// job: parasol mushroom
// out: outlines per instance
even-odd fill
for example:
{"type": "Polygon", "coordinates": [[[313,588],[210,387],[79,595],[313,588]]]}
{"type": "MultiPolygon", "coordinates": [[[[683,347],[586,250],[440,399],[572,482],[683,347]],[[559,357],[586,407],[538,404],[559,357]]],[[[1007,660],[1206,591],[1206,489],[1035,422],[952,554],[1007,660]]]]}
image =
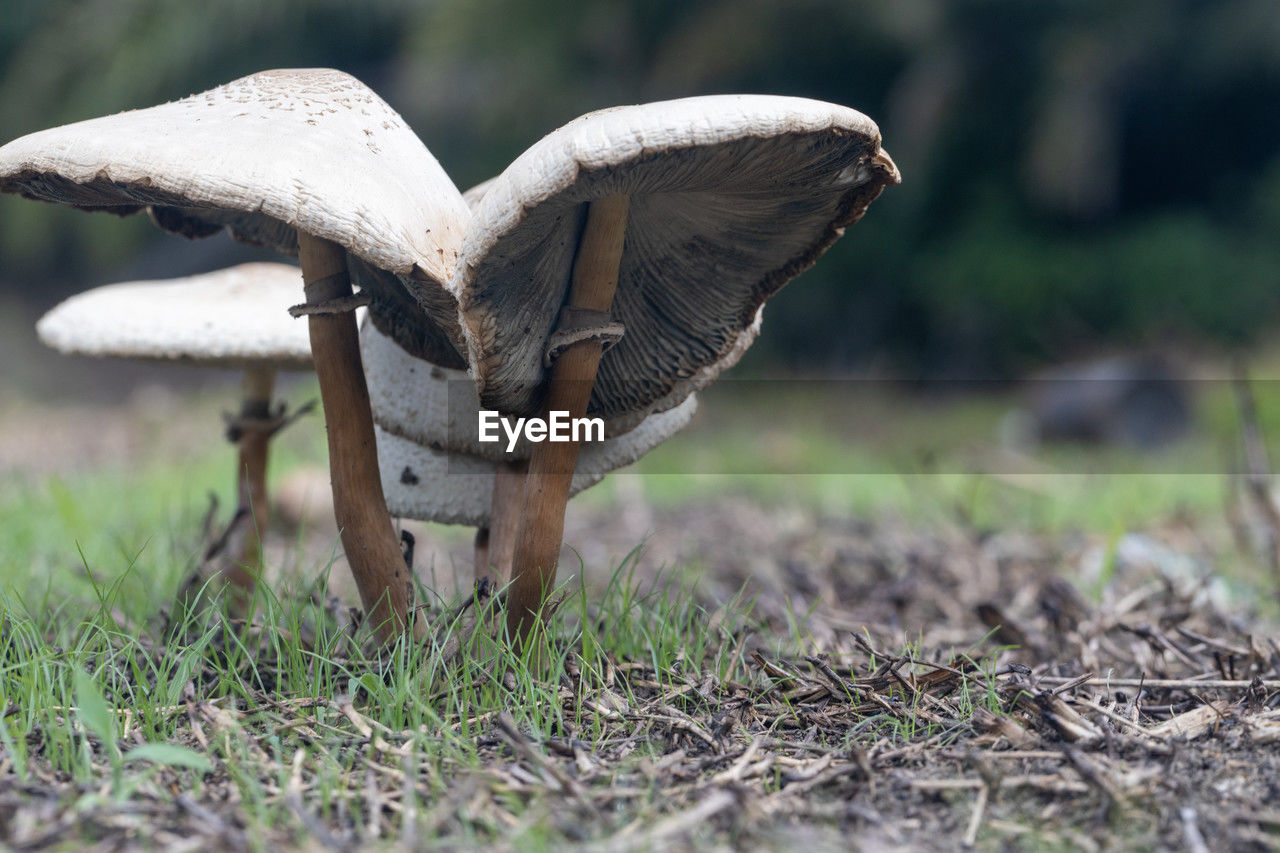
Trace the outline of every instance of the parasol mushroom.
{"type": "MultiPolygon", "coordinates": [[[[510,450],[507,435],[498,442],[481,441],[477,425],[480,406],[474,384],[465,372],[434,365],[412,356],[368,321],[361,331],[362,352],[376,426],[384,492],[393,515],[421,520],[477,526],[477,581],[492,570],[501,584],[508,580],[527,462],[536,445],[523,438],[510,450]]],[[[691,395],[671,410],[650,416],[630,430],[605,428],[606,440],[585,445],[572,484],[571,495],[599,482],[609,472],[632,463],[687,424],[696,410],[696,398],[691,395]]]]}
{"type": "Polygon", "coordinates": [[[406,626],[410,583],[383,498],[353,310],[352,280],[367,294],[374,319],[414,353],[460,364],[455,300],[441,284],[450,278],[469,213],[460,194],[425,147],[394,110],[353,77],[328,69],[265,71],[178,101],[31,134],[0,148],[0,189],[33,198],[127,215],[147,209],[158,226],[193,238],[227,230],[237,239],[300,257],[311,343],[327,426],[335,512],[345,551],[370,622],[385,640],[406,626]],[[400,323],[402,314],[417,312],[413,323],[400,323]]]}
{"type": "MultiPolygon", "coordinates": [[[[558,410],[613,419],[668,409],[730,365],[750,343],[764,302],[821,255],[885,188],[901,180],[873,121],[852,109],[806,99],[770,96],[710,96],[605,110],[584,116],[542,138],[482,189],[450,288],[457,295],[468,357],[483,406],[516,415],[558,410]]],[[[553,581],[563,530],[563,514],[578,452],[575,442],[538,444],[531,457],[514,559],[510,627],[525,636],[553,581]]]]}
{"type": "Polygon", "coordinates": [[[38,337],[47,345],[64,354],[180,363],[243,370],[243,391],[239,414],[228,418],[228,436],[238,447],[237,506],[251,517],[254,529],[241,539],[241,546],[220,560],[226,579],[245,595],[253,590],[261,540],[270,519],[266,477],[269,439],[293,418],[271,404],[277,370],[311,370],[311,354],[306,328],[288,315],[288,306],[296,299],[301,275],[297,267],[273,263],[253,263],[180,279],[120,283],[101,287],[71,297],[45,314],[37,324],[38,337]]]}
{"type": "MultiPolygon", "coordinates": [[[[505,464],[479,456],[427,446],[395,434],[378,424],[376,428],[384,491],[390,510],[394,516],[443,523],[469,525],[492,530],[492,560],[499,586],[509,580],[504,571],[515,545],[514,531],[502,531],[493,516],[504,505],[497,494],[507,487],[500,474],[505,464]]],[[[585,446],[571,483],[570,496],[598,483],[610,472],[629,465],[688,424],[696,409],[696,396],[691,395],[676,408],[650,416],[629,433],[585,446]]],[[[514,512],[508,516],[512,523],[517,519],[514,512]]]]}

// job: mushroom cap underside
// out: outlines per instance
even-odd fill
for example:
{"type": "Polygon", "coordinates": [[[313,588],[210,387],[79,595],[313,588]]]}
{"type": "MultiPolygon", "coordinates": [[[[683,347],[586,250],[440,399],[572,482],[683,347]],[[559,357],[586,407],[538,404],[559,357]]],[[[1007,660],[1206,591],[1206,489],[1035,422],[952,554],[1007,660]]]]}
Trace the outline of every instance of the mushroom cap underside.
{"type": "Polygon", "coordinates": [[[459,301],[469,361],[486,407],[523,414],[536,411],[545,378],[544,355],[567,295],[575,253],[590,201],[614,194],[630,195],[630,209],[612,314],[626,333],[602,358],[588,411],[609,418],[671,404],[673,391],[706,384],[745,348],[763,302],[810,265],[861,215],[886,186],[901,180],[873,122],[854,110],[808,99],[771,96],[709,96],[590,113],[543,138],[482,189],[451,286],[459,301]]]}
{"type": "Polygon", "coordinates": [[[302,276],[297,267],[274,263],[251,263],[186,278],[119,283],[100,287],[70,297],[46,313],[37,324],[37,333],[43,343],[65,354],[142,360],[181,361],[208,366],[231,367],[263,366],[297,370],[310,369],[312,364],[307,322],[289,316],[288,307],[301,301],[302,276]]]}

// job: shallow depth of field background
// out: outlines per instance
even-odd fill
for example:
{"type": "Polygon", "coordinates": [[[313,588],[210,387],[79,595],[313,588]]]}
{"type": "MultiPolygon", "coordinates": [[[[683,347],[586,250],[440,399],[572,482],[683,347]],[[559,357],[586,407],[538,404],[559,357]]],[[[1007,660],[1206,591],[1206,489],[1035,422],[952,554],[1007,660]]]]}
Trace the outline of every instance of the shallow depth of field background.
{"type": "MultiPolygon", "coordinates": [[[[1113,347],[1157,346],[1199,353],[1264,340],[1280,319],[1280,241],[1280,17],[1266,0],[1066,3],[806,0],[784,4],[746,0],[387,2],[356,4],[318,0],[173,4],[142,0],[7,0],[0,21],[0,126],[6,139],[57,124],[174,99],[268,67],[332,66],[357,75],[399,110],[462,189],[494,175],[536,138],[583,112],[614,105],[710,93],[753,92],[808,96],[856,107],[876,120],[905,178],[844,241],[769,306],[765,331],[738,375],[840,374],[1009,380],[1039,366],[1113,347]]],[[[160,276],[213,268],[244,254],[223,239],[190,244],[154,229],[140,216],[122,222],[7,197],[0,199],[0,284],[7,348],[20,345],[22,320],[77,289],[125,277],[160,276]]],[[[64,396],[100,386],[8,357],[2,392],[64,396]]]]}
{"type": "MultiPolygon", "coordinates": [[[[602,501],[619,489],[665,502],[744,492],[841,513],[963,511],[977,517],[1108,531],[1180,510],[1218,512],[1237,464],[1235,403],[1226,382],[1230,357],[1243,352],[1256,377],[1273,375],[1269,342],[1280,316],[1280,18],[1267,0],[1125,3],[721,1],[380,2],[360,5],[319,0],[175,4],[134,0],[8,1],[0,21],[0,124],[6,139],[45,127],[173,99],[270,67],[333,66],[360,77],[402,113],[462,189],[493,175],[539,136],[584,112],[618,104],[721,92],[784,93],[856,106],[877,121],[904,176],[824,258],[768,304],[763,334],[742,363],[706,395],[696,424],[639,466],[647,475],[600,488],[602,501]],[[1138,353],[1172,358],[1194,391],[1191,430],[1185,439],[1157,452],[1011,441],[1029,375],[1064,363],[1138,353]]],[[[123,506],[154,500],[170,514],[199,516],[207,489],[230,495],[215,415],[236,382],[230,374],[62,357],[39,346],[31,328],[40,313],[70,293],[111,281],[184,275],[270,255],[218,238],[193,242],[161,233],[144,218],[91,215],[4,195],[0,200],[0,466],[10,485],[9,506],[53,501],[46,480],[111,471],[171,483],[130,490],[123,506]]],[[[323,438],[314,419],[281,441],[277,477],[304,462],[323,465],[323,438]]],[[[58,528],[68,539],[119,535],[104,518],[58,528]]],[[[1258,384],[1263,430],[1274,424],[1269,383],[1258,384]]],[[[315,392],[302,377],[284,387],[297,400],[315,392]]]]}
{"type": "MultiPolygon", "coordinates": [[[[354,596],[331,514],[322,420],[305,417],[272,444],[274,520],[266,542],[262,605],[248,625],[226,626],[212,610],[174,627],[174,594],[204,553],[201,525],[212,492],[227,518],[235,463],[219,414],[235,405],[238,376],[217,371],[60,357],[35,341],[34,321],[62,297],[117,280],[181,276],[271,256],[219,237],[189,243],[147,222],[0,197],[0,848],[347,849],[362,843],[552,850],[596,843],[618,849],[920,849],[1275,848],[1280,727],[1280,520],[1263,447],[1280,447],[1280,18],[1274,0],[528,0],[219,0],[0,0],[0,143],[35,130],[182,97],[269,67],[333,66],[361,78],[405,117],[462,190],[494,175],[539,137],[590,109],[709,93],[779,93],[855,106],[876,120],[903,175],[828,254],[768,303],[762,335],[741,363],[706,391],[690,428],[569,504],[560,580],[571,595],[552,626],[553,673],[545,679],[491,649],[454,659],[422,644],[372,656],[348,632],[354,596]],[[1158,433],[1173,420],[1160,392],[1177,391],[1189,407],[1176,440],[1145,448],[1119,441],[1123,416],[1095,422],[1102,441],[1035,441],[1031,402],[1061,386],[1045,373],[1128,365],[1164,365],[1173,380],[1145,386],[1137,426],[1158,433]],[[1233,377],[1251,376],[1257,417],[1247,418],[1233,377]],[[1242,422],[1260,433],[1247,466],[1242,422]]],[[[431,618],[472,585],[470,529],[409,523],[431,618]]],[[[279,395],[295,406],[317,394],[314,378],[284,378],[279,395]]],[[[1121,384],[1084,381],[1091,398],[1121,384]]]]}

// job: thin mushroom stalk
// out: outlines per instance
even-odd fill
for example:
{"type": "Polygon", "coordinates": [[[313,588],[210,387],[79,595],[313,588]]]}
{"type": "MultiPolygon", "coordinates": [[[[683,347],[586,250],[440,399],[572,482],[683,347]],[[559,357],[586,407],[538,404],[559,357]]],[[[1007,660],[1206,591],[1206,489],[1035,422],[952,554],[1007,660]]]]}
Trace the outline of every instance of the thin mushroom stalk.
{"type": "MultiPolygon", "coordinates": [[[[530,459],[512,563],[512,576],[508,596],[508,634],[524,640],[541,617],[542,607],[553,586],[563,536],[565,511],[579,452],[578,441],[544,442],[537,444],[530,459]]],[[[617,284],[629,210],[629,195],[613,195],[592,201],[574,262],[568,303],[568,307],[606,313],[610,310],[617,284]]],[[[604,346],[602,340],[587,339],[568,345],[553,362],[545,407],[545,413],[565,411],[571,420],[585,416],[604,346]]]]}
{"type": "Polygon", "coordinates": [[[484,574],[491,577],[500,588],[510,580],[518,528],[528,471],[528,460],[498,463],[495,471],[492,504],[489,528],[488,554],[484,574]]]}
{"type": "Polygon", "coordinates": [[[271,425],[271,403],[277,371],[269,367],[252,367],[245,370],[240,415],[228,431],[237,445],[238,464],[237,487],[238,508],[247,510],[252,514],[253,528],[244,539],[243,551],[232,563],[227,573],[229,581],[245,594],[251,594],[256,582],[261,556],[261,543],[269,522],[269,503],[266,477],[270,442],[275,430],[271,425]]]}
{"type": "Polygon", "coordinates": [[[528,460],[496,463],[493,479],[493,491],[489,522],[477,528],[475,540],[475,581],[477,585],[487,579],[500,589],[510,578],[517,531],[528,469],[528,460]]]}
{"type": "MultiPolygon", "coordinates": [[[[351,310],[334,313],[315,313],[307,318],[326,425],[335,513],[345,553],[369,621],[381,641],[390,641],[407,627],[411,579],[383,496],[369,397],[362,366],[356,321],[351,310]]],[[[340,246],[298,231],[298,244],[308,306],[318,306],[353,295],[344,251],[340,246]]]]}

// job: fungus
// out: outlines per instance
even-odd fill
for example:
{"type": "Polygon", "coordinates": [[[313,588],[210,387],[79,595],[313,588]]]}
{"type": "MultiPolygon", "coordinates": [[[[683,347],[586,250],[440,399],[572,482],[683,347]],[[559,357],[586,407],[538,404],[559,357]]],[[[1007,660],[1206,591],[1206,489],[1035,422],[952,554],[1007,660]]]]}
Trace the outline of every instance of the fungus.
{"type": "Polygon", "coordinates": [[[69,298],[45,314],[37,324],[37,334],[44,343],[63,354],[170,362],[243,370],[240,413],[228,417],[228,436],[238,447],[237,506],[251,515],[253,530],[241,539],[241,547],[221,561],[228,581],[247,597],[254,587],[261,538],[270,519],[266,475],[269,439],[292,420],[283,407],[272,408],[272,396],[277,370],[311,370],[312,361],[306,328],[288,315],[288,306],[296,299],[301,276],[297,267],[273,263],[254,263],[179,279],[120,283],[97,288],[69,298]]]}
{"type": "MultiPolygon", "coordinates": [[[[384,493],[393,516],[477,527],[476,580],[493,571],[500,585],[510,579],[510,569],[528,459],[537,445],[523,439],[510,451],[505,434],[501,442],[481,442],[476,420],[480,405],[474,384],[465,372],[436,366],[410,355],[368,321],[362,327],[361,342],[377,436],[384,493]]],[[[692,394],[671,410],[649,416],[629,430],[606,428],[606,440],[585,445],[571,485],[571,495],[599,482],[609,472],[631,464],[686,425],[696,410],[696,398],[692,394]]]]}
{"type": "MultiPolygon", "coordinates": [[[[510,566],[510,551],[515,547],[514,530],[503,531],[494,516],[495,509],[503,505],[498,493],[513,486],[504,482],[502,471],[509,466],[483,457],[421,444],[376,425],[378,449],[388,507],[394,516],[442,523],[469,525],[491,530],[491,564],[497,568],[499,586],[509,580],[502,572],[502,566],[510,566]]],[[[634,462],[686,425],[696,410],[696,396],[691,395],[676,408],[650,416],[629,433],[585,446],[568,492],[574,495],[600,482],[610,472],[634,462]]],[[[506,516],[514,528],[516,514],[506,516]]]]}
{"type": "MultiPolygon", "coordinates": [[[[899,175],[872,120],[851,109],[806,99],[770,96],[710,96],[604,110],[583,116],[537,142],[480,191],[450,288],[457,296],[469,362],[483,406],[519,415],[560,410],[617,419],[670,408],[731,364],[751,342],[764,302],[819,257],[899,175]]],[[[538,444],[531,457],[514,557],[509,626],[525,636],[553,583],[563,530],[563,516],[578,452],[575,442],[538,444]]]]}
{"type": "Polygon", "coordinates": [[[304,278],[310,339],[327,427],[335,513],[345,551],[370,622],[383,640],[391,638],[408,623],[408,584],[402,555],[383,499],[373,427],[360,360],[352,281],[367,295],[373,317],[415,353],[460,361],[455,298],[440,284],[450,279],[469,214],[460,194],[425,147],[394,110],[353,77],[330,69],[265,71],[175,102],[38,132],[0,147],[0,189],[39,199],[127,215],[147,209],[159,227],[191,237],[209,236],[226,228],[236,239],[298,256],[304,278]],[[405,308],[420,321],[409,325],[398,322],[405,308]]]}
{"type": "MultiPolygon", "coordinates": [[[[478,405],[464,362],[454,350],[432,352],[410,344],[423,320],[421,311],[404,310],[398,316],[399,336],[389,330],[384,334],[375,321],[367,324],[361,336],[362,353],[375,423],[429,447],[449,448],[499,460],[494,470],[493,506],[488,520],[477,528],[475,539],[475,578],[478,583],[493,570],[500,579],[509,575],[510,560],[527,467],[527,453],[514,462],[486,453],[476,439],[475,412],[478,405]],[[446,381],[422,381],[422,375],[429,372],[432,378],[446,381]]],[[[488,180],[463,193],[462,199],[472,209],[489,185],[488,180]]]]}

